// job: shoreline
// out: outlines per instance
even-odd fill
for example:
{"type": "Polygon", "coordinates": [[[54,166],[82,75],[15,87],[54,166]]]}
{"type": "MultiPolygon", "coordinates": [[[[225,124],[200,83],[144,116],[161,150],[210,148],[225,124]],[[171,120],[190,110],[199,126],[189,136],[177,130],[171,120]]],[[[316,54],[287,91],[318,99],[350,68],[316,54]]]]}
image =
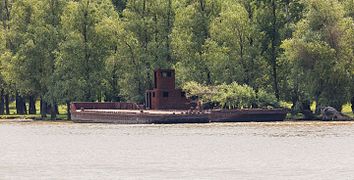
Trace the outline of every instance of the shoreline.
{"type": "MultiPolygon", "coordinates": [[[[308,122],[321,123],[354,123],[354,120],[334,120],[330,121],[326,120],[302,120],[290,119],[286,119],[288,120],[281,121],[277,121],[259,122],[251,122],[253,121],[247,122],[221,122],[203,123],[204,124],[230,124],[235,123],[240,124],[259,123],[265,123],[263,124],[270,123],[279,123],[277,124],[286,123],[304,123],[308,122]]],[[[58,123],[74,123],[72,120],[44,120],[20,118],[16,118],[2,119],[0,117],[0,123],[32,123],[39,122],[58,123]]],[[[197,123],[181,123],[184,124],[199,124],[197,123]]],[[[91,124],[89,123],[75,123],[77,124],[91,124]]],[[[109,123],[99,123],[102,124],[111,124],[109,123]]],[[[91,123],[94,124],[99,124],[97,123],[91,123]]]]}
{"type": "Polygon", "coordinates": [[[13,122],[17,123],[16,122],[20,123],[24,122],[22,123],[35,122],[51,122],[55,123],[60,122],[66,122],[73,123],[73,121],[69,120],[62,120],[64,119],[56,120],[47,120],[49,119],[42,120],[38,119],[26,118],[0,118],[0,123],[5,122],[13,122]]]}

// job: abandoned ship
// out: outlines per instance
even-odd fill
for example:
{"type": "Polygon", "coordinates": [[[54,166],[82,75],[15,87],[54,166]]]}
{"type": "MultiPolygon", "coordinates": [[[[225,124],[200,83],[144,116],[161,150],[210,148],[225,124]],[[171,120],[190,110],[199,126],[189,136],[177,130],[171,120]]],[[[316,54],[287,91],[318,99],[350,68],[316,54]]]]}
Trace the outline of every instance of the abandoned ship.
{"type": "Polygon", "coordinates": [[[176,89],[175,84],[175,71],[170,69],[158,69],[154,71],[154,88],[151,90],[147,90],[145,94],[145,105],[139,105],[135,103],[113,102],[107,102],[103,103],[95,102],[75,102],[71,104],[72,121],[80,123],[104,123],[127,124],[157,124],[188,123],[199,123],[222,122],[248,122],[252,121],[256,122],[273,121],[281,121],[285,119],[287,112],[285,109],[241,109],[235,110],[215,109],[203,110],[200,108],[193,108],[194,103],[185,95],[187,94],[180,89],[176,89]]]}

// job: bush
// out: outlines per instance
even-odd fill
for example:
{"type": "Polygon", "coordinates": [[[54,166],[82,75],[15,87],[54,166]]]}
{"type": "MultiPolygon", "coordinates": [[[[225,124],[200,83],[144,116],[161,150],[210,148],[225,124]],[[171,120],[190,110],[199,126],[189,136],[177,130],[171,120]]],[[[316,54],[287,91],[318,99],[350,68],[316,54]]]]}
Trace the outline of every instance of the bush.
{"type": "Polygon", "coordinates": [[[190,81],[192,82],[188,82],[183,85],[182,88],[187,94],[187,96],[191,97],[194,96],[198,97],[204,102],[208,102],[212,101],[211,98],[212,95],[215,94],[216,88],[215,90],[215,86],[206,86],[198,83],[194,81],[190,81]]]}
{"type": "Polygon", "coordinates": [[[250,87],[246,85],[240,85],[235,82],[229,85],[224,84],[217,86],[218,91],[212,96],[212,100],[221,104],[223,108],[233,109],[236,108],[250,108],[255,101],[256,97],[256,94],[254,90],[250,87]]]}
{"type": "Polygon", "coordinates": [[[270,107],[268,106],[276,107],[280,107],[275,96],[261,89],[257,94],[253,88],[247,85],[239,85],[238,83],[234,82],[230,84],[223,84],[216,86],[207,86],[194,82],[187,82],[183,87],[184,91],[186,91],[189,96],[197,96],[205,103],[212,102],[218,104],[220,104],[222,108],[231,109],[239,108],[264,107],[270,107]]]}

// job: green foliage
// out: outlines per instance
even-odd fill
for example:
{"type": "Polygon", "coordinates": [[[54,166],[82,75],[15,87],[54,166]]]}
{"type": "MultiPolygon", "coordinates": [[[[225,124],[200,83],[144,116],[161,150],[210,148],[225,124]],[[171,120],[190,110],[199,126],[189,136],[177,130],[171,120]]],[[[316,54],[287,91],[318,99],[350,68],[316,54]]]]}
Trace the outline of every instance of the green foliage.
{"type": "Polygon", "coordinates": [[[269,93],[261,89],[257,92],[257,96],[256,101],[258,102],[256,102],[259,107],[280,107],[280,105],[277,99],[274,94],[269,93]]]}
{"type": "Polygon", "coordinates": [[[212,21],[220,12],[220,1],[200,0],[202,1],[182,1],[179,3],[176,2],[176,13],[173,31],[171,35],[172,39],[173,54],[177,61],[175,65],[177,75],[179,82],[194,81],[210,84],[212,83],[212,79],[209,65],[208,67],[206,56],[202,55],[206,51],[204,44],[210,36],[209,28],[212,21]]]}
{"type": "Polygon", "coordinates": [[[204,102],[209,102],[213,101],[213,97],[219,88],[212,86],[205,86],[194,81],[189,81],[191,82],[185,82],[187,83],[183,84],[182,89],[186,92],[188,96],[195,96],[197,97],[204,102]]]}
{"type": "Polygon", "coordinates": [[[288,40],[284,41],[283,47],[285,50],[284,56],[289,60],[289,65],[293,67],[294,73],[302,80],[298,82],[305,89],[301,89],[306,92],[320,104],[326,106],[328,105],[340,109],[343,104],[349,101],[350,95],[349,95],[352,82],[353,57],[353,32],[352,19],[344,18],[344,12],[342,7],[337,1],[324,1],[314,0],[309,2],[307,12],[304,19],[297,24],[295,33],[293,38],[288,40]]]}
{"type": "Polygon", "coordinates": [[[62,21],[62,28],[64,36],[62,42],[56,55],[57,59],[56,65],[56,77],[60,80],[55,87],[61,91],[58,92],[59,98],[72,101],[76,100],[91,101],[98,100],[102,92],[101,88],[104,83],[105,65],[105,59],[111,55],[111,48],[115,47],[108,47],[112,42],[108,39],[113,35],[107,35],[107,33],[113,33],[116,31],[110,31],[104,32],[100,26],[107,27],[106,23],[110,23],[111,18],[112,20],[119,21],[118,16],[114,10],[114,8],[110,1],[106,0],[92,2],[88,0],[84,0],[79,2],[69,2],[66,7],[61,17],[62,21]]]}
{"type": "Polygon", "coordinates": [[[254,90],[250,87],[246,85],[240,85],[234,82],[228,85],[224,84],[220,85],[217,87],[218,91],[216,93],[212,98],[213,102],[218,102],[223,106],[221,107],[231,109],[238,108],[250,108],[256,101],[256,94],[254,90]]]}
{"type": "Polygon", "coordinates": [[[352,0],[286,0],[201,0],[195,1],[183,0],[65,0],[4,0],[0,5],[0,89],[11,96],[15,95],[40,97],[51,105],[71,101],[125,101],[144,102],[144,91],[153,87],[153,70],[157,68],[176,68],[177,85],[182,85],[189,95],[199,96],[204,102],[217,102],[225,108],[236,108],[278,106],[278,99],[296,104],[305,101],[316,101],[318,105],[329,105],[340,109],[354,94],[354,75],[353,48],[354,40],[352,0]]]}
{"type": "Polygon", "coordinates": [[[240,4],[231,0],[230,2],[223,4],[219,16],[212,21],[210,29],[211,38],[205,43],[205,50],[204,59],[206,59],[208,67],[211,71],[213,82],[225,82],[230,83],[234,81],[250,84],[251,78],[255,80],[257,77],[253,73],[252,68],[255,67],[255,61],[251,50],[252,46],[250,42],[252,35],[252,26],[250,23],[249,15],[245,8],[240,4]],[[238,12],[237,14],[233,12],[238,12]]]}
{"type": "Polygon", "coordinates": [[[206,102],[213,102],[221,105],[222,108],[232,109],[239,108],[244,108],[259,107],[263,108],[272,107],[279,107],[278,101],[274,95],[270,94],[263,90],[259,90],[257,93],[254,89],[247,85],[239,85],[238,83],[234,82],[230,84],[223,84],[215,86],[207,86],[191,81],[193,82],[188,82],[183,85],[183,90],[186,91],[189,96],[198,96],[201,101],[206,102]]]}
{"type": "Polygon", "coordinates": [[[156,68],[171,68],[173,63],[171,52],[171,41],[170,34],[172,30],[174,12],[172,8],[172,0],[143,0],[139,1],[131,0],[132,1],[127,1],[125,10],[123,11],[122,18],[124,30],[119,38],[118,47],[120,48],[117,56],[117,60],[123,71],[119,71],[117,74],[121,77],[118,82],[121,89],[121,95],[130,101],[143,102],[145,90],[152,88],[152,80],[153,70],[156,68]]]}

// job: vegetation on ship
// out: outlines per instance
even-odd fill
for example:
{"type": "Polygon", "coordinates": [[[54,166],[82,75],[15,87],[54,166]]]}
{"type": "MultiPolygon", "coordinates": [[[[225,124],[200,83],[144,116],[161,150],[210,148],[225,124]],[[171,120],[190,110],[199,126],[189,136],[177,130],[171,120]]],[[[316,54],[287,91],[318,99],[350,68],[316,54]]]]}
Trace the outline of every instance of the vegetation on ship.
{"type": "Polygon", "coordinates": [[[205,86],[200,84],[196,82],[188,82],[182,87],[187,93],[190,96],[198,97],[206,106],[212,106],[210,108],[218,107],[219,108],[230,109],[253,108],[279,108],[280,106],[274,94],[267,93],[265,90],[260,89],[256,92],[253,88],[247,85],[240,85],[235,82],[228,84],[224,84],[213,86],[205,86]]]}
{"type": "MultiPolygon", "coordinates": [[[[59,109],[66,106],[70,118],[69,104],[73,101],[130,101],[142,103],[145,90],[153,87],[152,73],[155,68],[174,68],[179,86],[185,87],[195,94],[206,91],[203,97],[206,101],[215,101],[225,108],[261,107],[282,105],[288,103],[294,114],[299,112],[311,118],[314,113],[319,114],[322,107],[330,106],[340,111],[346,103],[354,104],[354,55],[353,51],[354,37],[354,4],[352,0],[169,0],[0,0],[0,114],[40,114],[45,117],[49,114],[51,119],[56,119],[59,109]],[[15,110],[10,110],[13,103],[15,110]]],[[[348,106],[344,106],[349,115],[354,115],[348,111],[348,106]]]]}

